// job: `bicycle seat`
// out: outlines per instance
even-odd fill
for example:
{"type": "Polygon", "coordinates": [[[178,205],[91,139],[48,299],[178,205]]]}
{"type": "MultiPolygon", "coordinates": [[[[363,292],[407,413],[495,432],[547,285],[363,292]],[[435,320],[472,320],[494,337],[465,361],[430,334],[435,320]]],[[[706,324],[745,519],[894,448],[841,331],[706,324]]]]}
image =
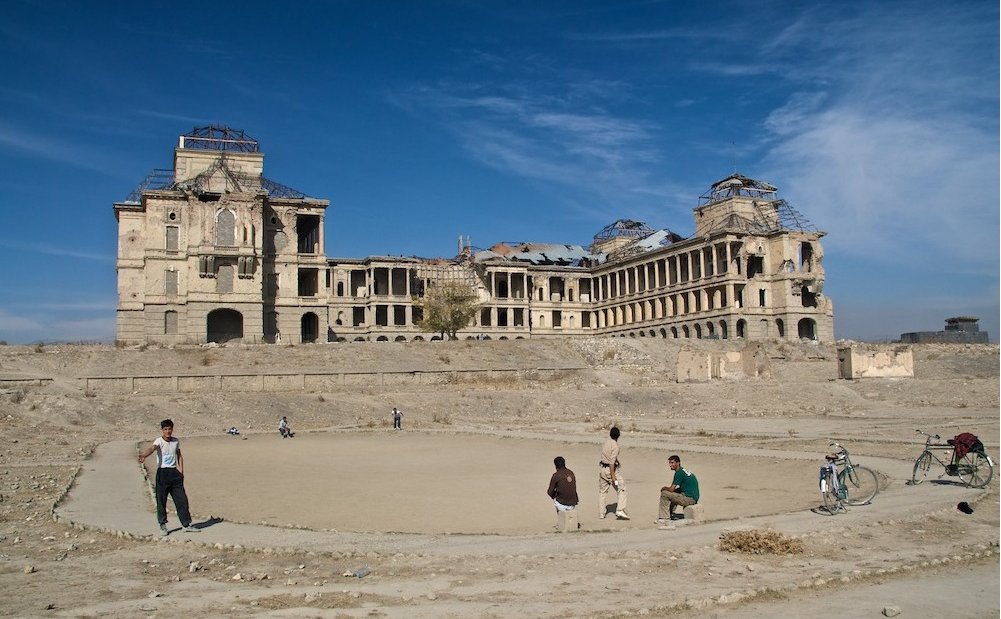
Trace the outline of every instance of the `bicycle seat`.
{"type": "Polygon", "coordinates": [[[825,457],[826,460],[830,462],[834,462],[840,460],[841,456],[840,455],[832,454],[827,454],[825,457]]]}

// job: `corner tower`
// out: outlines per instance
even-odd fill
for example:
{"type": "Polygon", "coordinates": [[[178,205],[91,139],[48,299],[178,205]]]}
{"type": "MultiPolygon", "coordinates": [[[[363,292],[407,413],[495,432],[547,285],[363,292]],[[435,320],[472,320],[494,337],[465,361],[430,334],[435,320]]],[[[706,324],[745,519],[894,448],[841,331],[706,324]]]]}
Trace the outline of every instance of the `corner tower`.
{"type": "Polygon", "coordinates": [[[179,137],[171,169],[154,169],[126,199],[113,205],[119,227],[117,261],[118,283],[117,339],[125,343],[194,343],[236,341],[252,343],[286,337],[298,342],[316,340],[327,317],[321,294],[324,213],[329,201],[314,198],[263,177],[264,156],[257,141],[240,130],[214,125],[195,129],[179,137]]]}

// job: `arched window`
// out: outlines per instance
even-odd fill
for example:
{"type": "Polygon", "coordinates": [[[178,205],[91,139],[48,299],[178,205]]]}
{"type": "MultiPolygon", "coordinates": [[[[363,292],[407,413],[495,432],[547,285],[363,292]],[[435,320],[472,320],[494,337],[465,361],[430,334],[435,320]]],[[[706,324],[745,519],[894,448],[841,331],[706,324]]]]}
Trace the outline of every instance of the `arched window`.
{"type": "Polygon", "coordinates": [[[210,312],[207,316],[207,334],[206,341],[211,342],[221,343],[233,340],[238,340],[243,338],[243,317],[241,313],[232,309],[217,309],[210,312]]]}
{"type": "Polygon", "coordinates": [[[164,334],[169,335],[173,335],[177,334],[178,324],[178,315],[176,311],[169,310],[164,313],[164,334]]]}
{"type": "Polygon", "coordinates": [[[235,223],[236,219],[233,211],[228,209],[220,209],[216,214],[216,246],[235,246],[235,223]]]}
{"type": "Polygon", "coordinates": [[[814,320],[810,318],[803,318],[798,323],[798,334],[800,338],[813,340],[817,338],[816,331],[816,324],[814,320]]]}

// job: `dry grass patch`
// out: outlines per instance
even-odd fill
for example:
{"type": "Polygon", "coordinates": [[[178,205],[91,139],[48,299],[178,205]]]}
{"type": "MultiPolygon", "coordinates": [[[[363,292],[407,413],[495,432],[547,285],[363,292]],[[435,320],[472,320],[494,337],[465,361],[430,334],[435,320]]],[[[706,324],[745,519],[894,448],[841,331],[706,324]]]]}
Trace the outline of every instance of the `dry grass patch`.
{"type": "Polygon", "coordinates": [[[751,554],[796,554],[804,552],[804,546],[801,540],[792,538],[775,531],[767,530],[750,530],[748,531],[740,531],[726,532],[720,536],[719,550],[726,552],[739,552],[751,554]]]}

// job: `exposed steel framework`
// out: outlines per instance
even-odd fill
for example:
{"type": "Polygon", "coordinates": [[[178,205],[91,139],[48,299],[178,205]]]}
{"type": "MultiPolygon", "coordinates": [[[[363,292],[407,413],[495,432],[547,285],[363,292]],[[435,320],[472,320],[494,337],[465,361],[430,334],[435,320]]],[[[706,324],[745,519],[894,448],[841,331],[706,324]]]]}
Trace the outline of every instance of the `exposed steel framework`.
{"type": "Polygon", "coordinates": [[[259,142],[246,134],[243,130],[236,129],[223,125],[207,125],[209,126],[194,128],[191,132],[181,135],[179,146],[186,149],[248,152],[260,152],[259,142]]]}
{"type": "Polygon", "coordinates": [[[731,198],[738,197],[752,198],[754,206],[758,212],[753,222],[735,215],[726,223],[719,227],[739,228],[744,232],[756,234],[766,234],[786,230],[794,230],[804,232],[818,232],[818,228],[786,201],[776,197],[777,188],[769,183],[749,178],[738,173],[734,174],[712,185],[708,192],[699,197],[699,208],[731,198]]]}
{"type": "Polygon", "coordinates": [[[594,242],[597,243],[619,237],[638,238],[643,238],[648,236],[654,232],[646,223],[632,220],[620,219],[605,227],[593,237],[594,242]]]}

